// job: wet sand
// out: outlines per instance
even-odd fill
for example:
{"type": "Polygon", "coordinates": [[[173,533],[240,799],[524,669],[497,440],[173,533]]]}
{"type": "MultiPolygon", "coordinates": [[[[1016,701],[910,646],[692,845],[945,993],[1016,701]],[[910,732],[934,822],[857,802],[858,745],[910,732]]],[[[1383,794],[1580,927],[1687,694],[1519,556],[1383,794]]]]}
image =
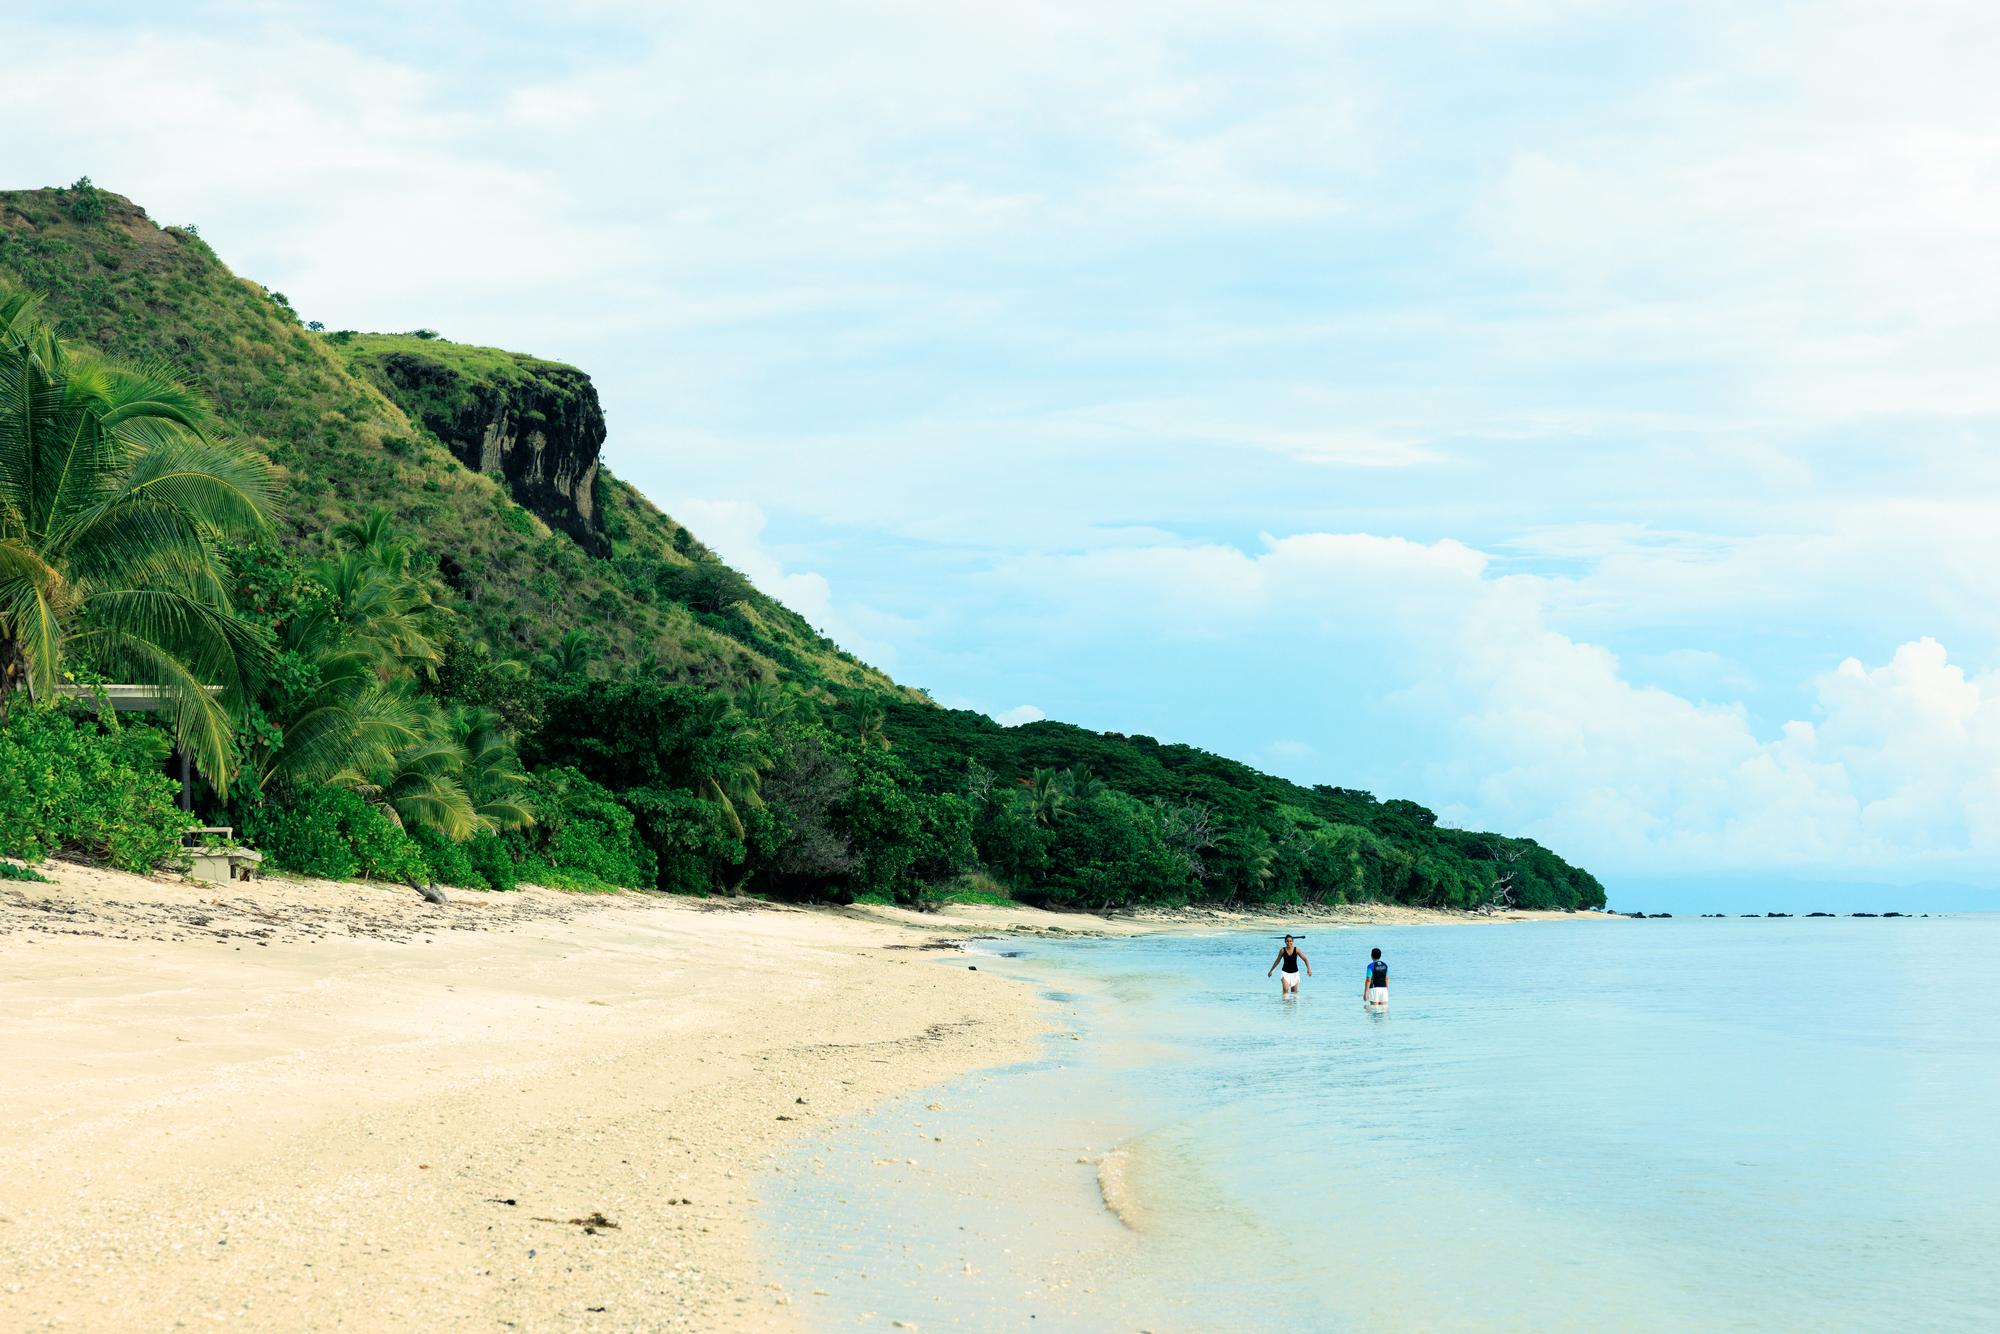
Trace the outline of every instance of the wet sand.
{"type": "MultiPolygon", "coordinates": [[[[203,886],[57,864],[55,885],[0,884],[0,1328],[754,1329],[790,1326],[789,1297],[763,1280],[752,1233],[759,1177],[796,1136],[900,1094],[1034,1054],[1046,1020],[1032,989],[943,953],[982,933],[1133,933],[1269,921],[1256,913],[1174,912],[1111,919],[1010,907],[815,910],[649,896],[455,892],[448,907],[427,906],[407,889],[274,878],[249,886],[203,886]]],[[[1468,919],[1366,905],[1311,915],[1371,922],[1468,919]]]]}

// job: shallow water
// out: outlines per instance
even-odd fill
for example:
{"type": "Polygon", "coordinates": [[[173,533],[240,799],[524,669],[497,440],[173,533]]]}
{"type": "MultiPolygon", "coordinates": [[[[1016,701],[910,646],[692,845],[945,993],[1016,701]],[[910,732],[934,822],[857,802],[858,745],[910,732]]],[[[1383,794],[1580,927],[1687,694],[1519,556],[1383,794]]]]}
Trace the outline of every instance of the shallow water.
{"type": "Polygon", "coordinates": [[[2000,1102],[2000,918],[1736,919],[1309,930],[1301,942],[1318,973],[1292,1001],[1261,974],[1276,946],[1269,931],[1006,946],[1023,957],[980,961],[1039,979],[1066,1017],[1046,1061],[970,1079],[890,1108],[802,1149],[767,1196],[766,1241],[798,1310],[814,1325],[1050,1329],[1656,1329],[1992,1328],[2000,1318],[2000,1153],[1993,1128],[2000,1102]],[[1095,1160],[1120,1145],[1143,1231],[1127,1229],[1101,1205],[1095,1160]],[[1392,1006],[1374,1015],[1359,1004],[1360,967],[1372,945],[1392,963],[1392,1006]]]}

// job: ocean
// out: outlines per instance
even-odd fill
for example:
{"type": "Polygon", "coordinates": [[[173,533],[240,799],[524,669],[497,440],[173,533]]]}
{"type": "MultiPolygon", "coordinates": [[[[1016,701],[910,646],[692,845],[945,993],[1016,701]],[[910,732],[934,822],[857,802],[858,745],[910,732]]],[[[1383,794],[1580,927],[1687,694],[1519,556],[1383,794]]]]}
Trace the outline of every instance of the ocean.
{"type": "Polygon", "coordinates": [[[772,1269],[810,1327],[1116,1330],[1987,1330],[2000,1322],[2000,916],[1911,919],[1688,919],[1380,928],[1298,926],[1315,974],[1292,1001],[1264,976],[1281,930],[990,944],[972,963],[1033,980],[1061,1015],[1044,1060],[966,1078],[838,1127],[792,1154],[766,1191],[762,1230],[772,1269]],[[1392,965],[1388,1012],[1365,1013],[1359,983],[1370,946],[1392,965]]]}

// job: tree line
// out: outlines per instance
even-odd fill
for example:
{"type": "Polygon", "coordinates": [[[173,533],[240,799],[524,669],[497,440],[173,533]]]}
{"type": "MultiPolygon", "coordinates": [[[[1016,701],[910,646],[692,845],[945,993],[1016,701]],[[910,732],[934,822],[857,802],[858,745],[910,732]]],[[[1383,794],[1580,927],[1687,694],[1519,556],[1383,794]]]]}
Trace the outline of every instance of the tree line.
{"type": "MultiPolygon", "coordinates": [[[[912,902],[1003,895],[1061,907],[1386,900],[1464,907],[1495,901],[1562,908],[1603,902],[1596,881],[1532,842],[1443,829],[1423,807],[1330,788],[1304,789],[1198,750],[1041,722],[1018,728],[793,673],[728,691],[676,680],[647,660],[614,665],[585,626],[573,627],[535,661],[497,656],[458,609],[433,553],[379,512],[341,526],[329,553],[307,560],[277,539],[281,481],[264,457],[232,440],[198,396],[163,370],[119,365],[57,337],[27,294],[0,292],[0,854],[29,858],[69,852],[141,870],[173,857],[183,831],[199,821],[234,824],[276,867],[301,873],[508,889],[520,884],[912,902]],[[91,687],[110,681],[154,684],[170,707],[153,721],[114,714],[91,687]],[[181,811],[163,761],[178,746],[198,776],[197,811],[181,811]]],[[[698,615],[725,615],[745,589],[715,577],[674,591],[698,615]]]]}

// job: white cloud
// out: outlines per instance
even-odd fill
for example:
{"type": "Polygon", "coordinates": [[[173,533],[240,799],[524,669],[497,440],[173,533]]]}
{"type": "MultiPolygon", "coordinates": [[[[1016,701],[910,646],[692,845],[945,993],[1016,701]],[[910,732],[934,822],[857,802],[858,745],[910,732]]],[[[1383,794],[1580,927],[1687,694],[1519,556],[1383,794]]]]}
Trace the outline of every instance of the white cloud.
{"type": "Polygon", "coordinates": [[[817,571],[793,569],[763,540],[768,520],[759,506],[738,500],[681,499],[672,505],[673,514],[722,559],[750,579],[757,588],[803,616],[817,630],[871,664],[892,670],[895,664],[894,640],[907,632],[908,627],[887,614],[860,604],[835,602],[828,579],[817,571]]]}
{"type": "MultiPolygon", "coordinates": [[[[1491,572],[1487,556],[1454,542],[1421,543],[1362,534],[1305,534],[1266,540],[1258,553],[1219,546],[1133,548],[1024,563],[1012,572],[1085,623],[1119,635],[1146,624],[1157,638],[1216,636],[1255,646],[1280,625],[1297,630],[1287,650],[1343,663],[1414,726],[1404,744],[1429,798],[1454,822],[1531,834],[1598,869],[1646,870],[1786,865],[1811,868],[2000,867],[2000,672],[1969,678],[1931,638],[1908,642],[1872,671],[1851,659],[1811,681],[1813,714],[1760,735],[1740,704],[1700,702],[1665,688],[1635,683],[1612,651],[1551,628],[1548,581],[1491,572]]],[[[1266,747],[1285,766],[1310,754],[1301,740],[1266,747]]],[[[1692,662],[1721,685],[1725,661],[1692,662]]]]}
{"type": "Polygon", "coordinates": [[[2000,10],[1979,3],[1754,5],[1139,3],[944,6],[589,2],[549,20],[532,7],[216,7],[99,24],[24,10],[0,16],[0,48],[26,53],[0,88],[0,114],[36,130],[12,149],[17,185],[92,175],[171,221],[194,221],[234,266],[336,326],[414,328],[577,360],[598,379],[620,475],[662,493],[732,498],[674,506],[713,547],[849,647],[955,699],[1036,698],[1057,714],[1256,754],[1275,735],[1313,746],[1331,778],[1406,779],[1469,822],[1530,829],[1600,862],[1681,864],[1990,857],[1988,675],[1960,675],[1926,634],[1974,663],[2000,663],[1999,406],[2000,10]],[[1877,666],[1826,671],[1845,652],[1877,666]]]}
{"type": "Polygon", "coordinates": [[[1727,23],[1698,26],[1700,54],[1538,139],[1518,143],[1478,216],[1500,257],[1537,276],[1537,315],[1518,326],[1517,353],[1562,344],[1583,363],[1708,362],[1729,367],[1757,406],[1798,423],[1904,411],[1970,413],[2000,410],[1989,354],[2000,334],[2000,271],[1992,262],[2000,202],[2000,100],[1987,73],[2000,58],[2000,25],[1991,6],[1968,0],[1899,7],[1842,1],[1733,10],[1727,23]]]}
{"type": "Polygon", "coordinates": [[[1046,714],[1039,708],[1030,704],[1022,704],[993,715],[994,721],[1005,727],[1013,727],[1046,719],[1046,714]]]}

